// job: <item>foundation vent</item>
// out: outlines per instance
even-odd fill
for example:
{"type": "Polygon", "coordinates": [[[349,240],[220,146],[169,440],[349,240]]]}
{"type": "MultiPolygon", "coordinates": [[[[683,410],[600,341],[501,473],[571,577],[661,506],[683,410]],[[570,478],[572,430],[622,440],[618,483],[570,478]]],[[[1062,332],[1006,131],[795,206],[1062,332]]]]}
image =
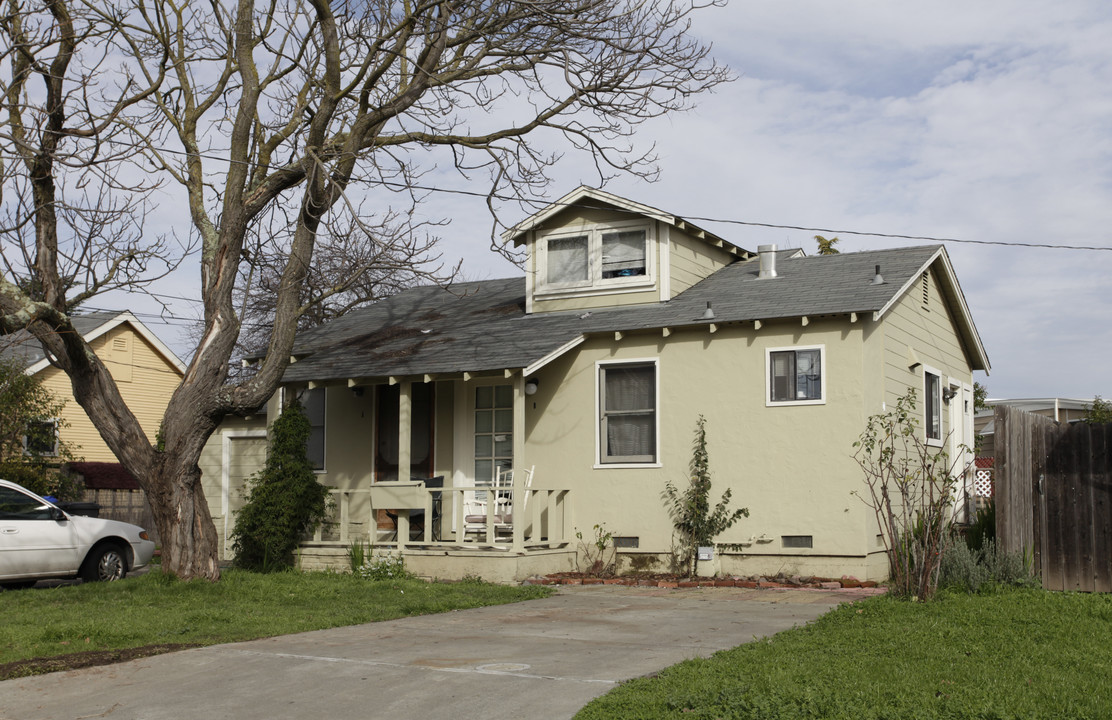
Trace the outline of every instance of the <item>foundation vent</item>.
{"type": "Polygon", "coordinates": [[[813,536],[809,535],[792,535],[790,536],[782,536],[782,548],[813,548],[813,536]]]}

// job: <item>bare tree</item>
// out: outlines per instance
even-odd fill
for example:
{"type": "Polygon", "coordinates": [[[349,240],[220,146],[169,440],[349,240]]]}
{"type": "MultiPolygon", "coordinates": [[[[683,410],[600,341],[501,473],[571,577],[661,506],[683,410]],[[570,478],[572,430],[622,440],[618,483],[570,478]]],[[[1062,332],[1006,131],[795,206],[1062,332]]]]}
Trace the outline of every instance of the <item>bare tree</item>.
{"type": "Polygon", "coordinates": [[[416,0],[404,4],[379,0],[242,0],[220,3],[121,0],[107,7],[98,0],[12,0],[0,26],[7,115],[0,130],[3,155],[20,157],[3,186],[26,189],[26,202],[3,200],[12,217],[2,240],[14,258],[0,284],[1,329],[29,328],[71,379],[75,395],[110,447],[147,490],[163,544],[163,568],[182,577],[218,578],[216,535],[201,488],[198,461],[205,442],[225,415],[260,406],[275,390],[285,370],[299,320],[322,295],[336,296],[348,287],[306,293],[319,235],[343,236],[365,220],[355,190],[373,206],[392,207],[387,190],[411,197],[423,163],[449,164],[466,178],[481,178],[493,211],[496,196],[536,197],[547,187],[547,171],[558,158],[544,143],[569,145],[592,155],[601,180],[616,171],[654,176],[652,149],[637,151],[631,141],[636,127],[647,119],[686,108],[693,96],[729,78],[710,58],[708,48],[689,36],[689,19],[699,2],[610,0],[416,0]],[[95,229],[91,219],[138,230],[148,186],[131,177],[150,178],[181,189],[199,251],[204,332],[163,419],[164,449],[156,451],[122,400],[104,366],[72,329],[70,314],[78,302],[110,287],[135,287],[157,275],[156,261],[174,263],[172,243],[145,243],[95,229]],[[229,383],[226,369],[242,329],[235,301],[244,284],[243,263],[258,232],[278,224],[286,234],[269,264],[278,276],[266,356],[253,376],[229,383]],[[87,219],[59,230],[56,209],[64,206],[87,219]],[[90,186],[106,194],[74,202],[90,186]],[[66,242],[89,251],[59,252],[66,242]],[[29,92],[32,79],[47,89],[29,92]]]}
{"type": "MultiPolygon", "coordinates": [[[[318,234],[315,243],[313,262],[302,285],[299,301],[304,310],[298,319],[298,331],[317,326],[344,315],[353,309],[423,283],[458,279],[459,265],[446,272],[440,263],[441,257],[436,248],[438,238],[427,234],[428,222],[415,220],[416,203],[411,203],[407,212],[391,211],[380,217],[361,216],[349,229],[318,234]]],[[[241,328],[234,360],[265,350],[271,336],[271,322],[289,246],[285,230],[295,224],[284,217],[285,223],[275,223],[268,233],[252,231],[247,240],[234,300],[239,309],[241,328]]],[[[233,362],[228,369],[232,375],[242,374],[238,362],[233,362]]]]}

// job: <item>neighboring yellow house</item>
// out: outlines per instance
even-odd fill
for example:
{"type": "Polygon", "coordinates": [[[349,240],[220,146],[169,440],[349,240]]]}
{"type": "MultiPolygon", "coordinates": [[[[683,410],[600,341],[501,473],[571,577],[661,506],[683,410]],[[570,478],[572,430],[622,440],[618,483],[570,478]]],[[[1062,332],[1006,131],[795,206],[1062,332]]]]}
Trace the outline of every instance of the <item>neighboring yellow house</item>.
{"type": "MultiPolygon", "coordinates": [[[[403,550],[410,570],[429,576],[518,580],[533,574],[574,569],[577,554],[599,526],[613,535],[622,570],[666,571],[673,544],[673,527],[662,495],[667,483],[686,484],[697,417],[706,416],[714,499],[731,487],[734,507],[748,506],[752,514],[719,537],[714,559],[700,568],[725,574],[792,574],[879,580],[887,571],[874,514],[852,493],[865,489],[851,447],[871,414],[882,412],[910,388],[917,389],[926,440],[959,456],[962,442],[972,447],[973,371],[988,371],[990,365],[944,247],[930,246],[811,257],[798,250],[745,250],[672,214],[583,186],[504,233],[503,239],[527,252],[525,277],[408,290],[299,336],[281,393],[268,406],[271,419],[290,392],[300,395],[314,429],[309,450],[322,482],[335,488],[336,523],[303,545],[302,564],[344,564],[349,543],[363,539],[403,550]],[[398,511],[398,534],[391,533],[380,510],[398,511]],[[443,490],[423,480],[444,477],[443,490]]],[[[249,437],[258,457],[262,419],[249,428],[230,426],[211,442],[205,481],[214,516],[226,516],[239,490],[235,438],[249,437]]]]}
{"type": "MultiPolygon", "coordinates": [[[[153,442],[170,397],[184,376],[185,366],[178,357],[129,311],[119,312],[94,312],[74,317],[73,323],[111,373],[125,402],[137,418],[148,438],[153,442]]],[[[39,376],[44,387],[65,403],[59,439],[70,443],[76,457],[84,461],[116,463],[117,459],[107,446],[87,415],[73,398],[70,380],[64,372],[50,364],[38,343],[26,331],[5,336],[0,351],[4,356],[17,358],[26,365],[26,374],[39,376]]]]}

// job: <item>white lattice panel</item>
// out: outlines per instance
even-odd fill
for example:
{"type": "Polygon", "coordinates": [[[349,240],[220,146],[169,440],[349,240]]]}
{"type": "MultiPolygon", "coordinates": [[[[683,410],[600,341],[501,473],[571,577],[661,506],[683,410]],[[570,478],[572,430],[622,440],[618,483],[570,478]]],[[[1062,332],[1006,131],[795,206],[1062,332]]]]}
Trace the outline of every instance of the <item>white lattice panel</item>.
{"type": "Polygon", "coordinates": [[[992,497],[993,493],[992,481],[993,469],[981,468],[976,470],[974,480],[974,490],[975,496],[982,497],[992,497]]]}

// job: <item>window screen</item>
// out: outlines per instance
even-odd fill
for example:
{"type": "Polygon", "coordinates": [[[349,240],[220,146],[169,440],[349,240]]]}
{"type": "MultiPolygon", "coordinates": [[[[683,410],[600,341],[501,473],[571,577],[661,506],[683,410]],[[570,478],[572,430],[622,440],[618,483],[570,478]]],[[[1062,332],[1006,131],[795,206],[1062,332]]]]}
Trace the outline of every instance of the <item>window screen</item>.
{"type": "Polygon", "coordinates": [[[640,230],[622,232],[604,233],[602,237],[602,279],[624,277],[642,276],[646,274],[646,252],[645,231],[640,230]]]}
{"type": "Polygon", "coordinates": [[[625,462],[656,462],[656,393],[655,365],[641,365],[609,365],[600,367],[601,409],[601,463],[625,462]]]}
{"type": "Polygon", "coordinates": [[[325,387],[306,390],[299,394],[299,399],[310,424],[310,433],[307,446],[307,456],[314,470],[324,470],[325,463],[325,387]]]}
{"type": "Polygon", "coordinates": [[[821,350],[817,349],[778,351],[770,353],[770,399],[774,402],[783,402],[822,399],[822,373],[821,350]]]}
{"type": "Polygon", "coordinates": [[[941,439],[941,389],[940,376],[930,372],[924,372],[925,410],[926,439],[937,440],[941,439]]]}
{"type": "Polygon", "coordinates": [[[547,282],[553,284],[580,283],[585,282],[589,279],[588,244],[588,236],[578,236],[563,238],[552,238],[547,241],[547,282]]]}

